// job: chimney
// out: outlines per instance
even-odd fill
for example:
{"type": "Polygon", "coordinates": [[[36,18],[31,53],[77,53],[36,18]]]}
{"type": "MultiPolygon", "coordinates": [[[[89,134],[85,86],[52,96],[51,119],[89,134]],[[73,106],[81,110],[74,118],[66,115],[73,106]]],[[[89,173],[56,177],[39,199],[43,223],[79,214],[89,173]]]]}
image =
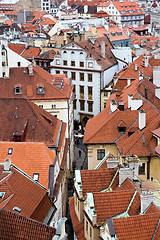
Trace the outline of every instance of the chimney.
{"type": "Polygon", "coordinates": [[[153,67],[153,84],[157,86],[158,87],[160,87],[160,82],[159,78],[160,74],[160,66],[157,66],[153,67]]]}
{"type": "Polygon", "coordinates": [[[132,98],[131,105],[131,109],[132,111],[137,110],[143,105],[143,100],[140,98],[132,98]]]}
{"type": "Polygon", "coordinates": [[[156,87],[155,90],[155,95],[159,100],[160,98],[160,87],[156,87]]]}
{"type": "Polygon", "coordinates": [[[101,57],[105,59],[105,42],[103,40],[101,43],[101,57]]]}
{"type": "Polygon", "coordinates": [[[33,64],[29,64],[28,67],[29,75],[33,75],[33,64]]]}
{"type": "Polygon", "coordinates": [[[105,30],[108,32],[109,30],[109,22],[107,21],[104,25],[105,30]]]}
{"type": "Polygon", "coordinates": [[[145,212],[145,211],[154,200],[154,196],[152,192],[144,192],[146,193],[142,193],[140,196],[141,200],[141,214],[145,212]]]}
{"type": "Polygon", "coordinates": [[[133,170],[129,168],[121,168],[119,171],[119,185],[120,187],[122,183],[128,178],[131,180],[133,180],[133,170]]]}
{"type": "Polygon", "coordinates": [[[87,13],[88,11],[88,5],[84,5],[84,13],[87,13]]]}
{"type": "Polygon", "coordinates": [[[118,158],[112,157],[114,158],[108,158],[107,161],[107,168],[110,169],[118,167],[119,163],[120,162],[116,159],[118,158]]]}
{"type": "Polygon", "coordinates": [[[139,71],[138,70],[138,67],[136,63],[135,65],[135,72],[139,71]]]}
{"type": "Polygon", "coordinates": [[[127,87],[129,87],[131,83],[131,78],[127,78],[127,87]]]}
{"type": "Polygon", "coordinates": [[[139,81],[143,80],[143,71],[139,71],[139,81]]]}
{"type": "Polygon", "coordinates": [[[145,67],[148,67],[149,65],[148,56],[145,56],[145,67]]]}
{"type": "Polygon", "coordinates": [[[141,130],[146,127],[146,114],[145,110],[140,110],[139,113],[139,130],[141,130]]]}
{"type": "Polygon", "coordinates": [[[117,110],[117,102],[115,100],[111,100],[110,103],[110,113],[112,113],[117,110]]]}
{"type": "Polygon", "coordinates": [[[9,171],[10,170],[11,160],[12,159],[5,159],[4,162],[4,171],[9,171]]]}
{"type": "Polygon", "coordinates": [[[128,94],[128,108],[132,107],[131,106],[132,98],[133,98],[133,94],[128,94]]]}

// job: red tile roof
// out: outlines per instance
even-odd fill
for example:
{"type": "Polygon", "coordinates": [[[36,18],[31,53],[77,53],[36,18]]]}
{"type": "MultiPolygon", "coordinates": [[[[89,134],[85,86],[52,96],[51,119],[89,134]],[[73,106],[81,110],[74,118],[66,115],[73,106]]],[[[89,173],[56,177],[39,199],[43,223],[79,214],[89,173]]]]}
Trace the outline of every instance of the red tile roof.
{"type": "Polygon", "coordinates": [[[49,166],[54,163],[55,158],[55,154],[43,143],[29,143],[7,142],[0,142],[0,163],[3,163],[6,158],[10,158],[12,163],[27,174],[32,178],[34,173],[38,173],[39,177],[38,182],[42,185],[47,189],[48,189],[48,178],[49,166]],[[10,147],[12,150],[12,154],[8,156],[8,151],[10,147]]]}
{"type": "Polygon", "coordinates": [[[1,83],[0,91],[1,97],[8,98],[12,97],[17,98],[28,98],[32,100],[44,100],[49,99],[47,100],[60,99],[68,99],[71,97],[72,91],[72,86],[69,86],[68,82],[67,84],[65,75],[61,75],[59,79],[62,83],[60,87],[56,86],[56,76],[58,75],[52,75],[43,69],[38,66],[34,66],[36,67],[33,67],[33,74],[31,75],[30,76],[27,68],[20,67],[16,68],[10,68],[9,77],[9,79],[2,78],[0,79],[1,83]],[[14,89],[16,85],[18,85],[19,83],[22,87],[22,94],[14,94],[14,89]],[[44,94],[37,94],[37,86],[42,84],[43,85],[45,90],[44,94]],[[7,84],[9,80],[10,84],[7,84]],[[17,75],[19,76],[17,79],[17,75]]]}
{"type": "Polygon", "coordinates": [[[61,121],[44,110],[39,107],[28,100],[24,99],[0,99],[0,107],[1,111],[0,124],[0,128],[2,129],[0,139],[2,141],[14,141],[14,138],[16,138],[16,135],[20,135],[21,141],[30,142],[43,142],[48,145],[55,145],[60,125],[61,121]]]}
{"type": "Polygon", "coordinates": [[[40,47],[29,47],[23,51],[22,56],[22,57],[27,58],[31,58],[35,57],[39,55],[41,51],[40,47]]]}
{"type": "MultiPolygon", "coordinates": [[[[135,191],[129,190],[127,191],[118,191],[98,193],[93,193],[94,202],[96,215],[97,215],[97,220],[98,226],[101,226],[103,221],[107,218],[113,218],[113,217],[125,212],[127,209],[133,197],[135,191]]],[[[136,205],[136,203],[140,203],[135,200],[136,201],[132,203],[130,209],[130,214],[133,215],[138,213],[140,212],[136,210],[139,209],[139,205],[136,205]]]]}
{"type": "Polygon", "coordinates": [[[46,216],[52,205],[47,195],[47,191],[41,187],[41,186],[36,183],[25,174],[14,167],[10,168],[10,170],[8,173],[7,177],[3,176],[3,170],[4,168],[2,163],[0,166],[0,175],[2,174],[3,178],[0,183],[0,191],[5,192],[4,198],[2,198],[2,200],[0,204],[0,208],[13,211],[14,213],[13,207],[17,207],[21,209],[21,214],[27,217],[30,217],[38,221],[43,221],[46,216]]]}
{"type": "Polygon", "coordinates": [[[91,41],[87,40],[82,41],[78,42],[75,43],[82,48],[87,51],[88,56],[92,55],[91,56],[97,61],[97,64],[101,66],[103,71],[104,70],[107,69],[117,64],[117,61],[111,50],[113,47],[107,37],[101,37],[96,39],[94,43],[94,45],[91,41]],[[101,42],[105,41],[105,60],[101,55],[101,42]]]}
{"type": "Polygon", "coordinates": [[[85,197],[85,194],[89,192],[98,192],[108,188],[116,172],[116,169],[107,169],[103,170],[81,170],[82,189],[83,193],[83,197],[85,197]]]}
{"type": "Polygon", "coordinates": [[[160,215],[160,214],[151,214],[149,215],[142,215],[130,217],[122,218],[117,218],[113,219],[114,226],[115,230],[116,236],[119,240],[143,240],[160,239],[159,223],[160,215]],[[154,236],[155,232],[157,234],[154,236]],[[158,226],[158,230],[156,229],[158,226]]]}
{"type": "Polygon", "coordinates": [[[84,236],[84,220],[81,222],[79,222],[78,218],[75,211],[74,198],[72,198],[74,197],[70,198],[69,202],[70,210],[71,221],[72,221],[74,231],[78,239],[79,240],[86,240],[86,238],[84,236]]]}
{"type": "Polygon", "coordinates": [[[52,240],[54,235],[55,235],[56,229],[36,221],[13,212],[7,210],[1,209],[0,212],[0,227],[1,239],[6,240],[10,239],[14,240],[21,239],[28,239],[32,240],[39,239],[48,240],[52,240]]]}
{"type": "Polygon", "coordinates": [[[20,55],[24,50],[25,48],[25,44],[18,44],[10,43],[9,42],[8,47],[15,52],[20,55]]]}

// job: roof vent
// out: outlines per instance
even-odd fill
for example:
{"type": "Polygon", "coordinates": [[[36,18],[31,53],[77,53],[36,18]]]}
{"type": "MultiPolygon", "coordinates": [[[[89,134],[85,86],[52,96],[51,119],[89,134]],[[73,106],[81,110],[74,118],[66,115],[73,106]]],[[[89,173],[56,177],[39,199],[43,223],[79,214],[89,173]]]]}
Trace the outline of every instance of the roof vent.
{"type": "Polygon", "coordinates": [[[20,211],[22,210],[18,207],[13,207],[13,210],[18,213],[22,212],[20,211]]]}
{"type": "Polygon", "coordinates": [[[0,192],[0,198],[4,198],[5,192],[0,192]]]}

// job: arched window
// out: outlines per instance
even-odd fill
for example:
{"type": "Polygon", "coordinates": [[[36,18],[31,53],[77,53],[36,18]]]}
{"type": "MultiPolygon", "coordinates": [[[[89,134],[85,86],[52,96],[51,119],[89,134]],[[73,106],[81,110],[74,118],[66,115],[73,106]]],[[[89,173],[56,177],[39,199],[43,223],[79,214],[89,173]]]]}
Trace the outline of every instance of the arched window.
{"type": "Polygon", "coordinates": [[[65,53],[67,53],[67,51],[62,52],[65,53]]]}
{"type": "Polygon", "coordinates": [[[17,85],[16,87],[15,85],[14,92],[16,94],[22,94],[22,89],[21,85],[17,85]]]}
{"type": "Polygon", "coordinates": [[[81,55],[83,55],[83,52],[80,52],[81,55]]]}
{"type": "Polygon", "coordinates": [[[74,50],[73,52],[72,50],[71,54],[75,54],[74,50]]]}

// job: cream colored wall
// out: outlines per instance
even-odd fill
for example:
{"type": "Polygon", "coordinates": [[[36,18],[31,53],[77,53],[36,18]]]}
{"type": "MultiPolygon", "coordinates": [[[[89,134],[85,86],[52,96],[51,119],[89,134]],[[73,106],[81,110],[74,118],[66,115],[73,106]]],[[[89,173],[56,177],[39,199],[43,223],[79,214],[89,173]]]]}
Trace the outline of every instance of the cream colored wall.
{"type": "Polygon", "coordinates": [[[150,177],[154,177],[152,178],[155,179],[159,181],[160,181],[160,157],[156,156],[158,157],[151,157],[150,170],[150,177]]]}
{"type": "Polygon", "coordinates": [[[105,153],[106,155],[108,151],[112,153],[110,154],[113,154],[113,156],[118,157],[119,155],[119,153],[117,149],[116,144],[98,144],[100,145],[96,144],[98,145],[87,145],[87,153],[88,165],[88,169],[93,169],[99,164],[100,160],[97,160],[97,149],[105,149],[105,153]]]}
{"type": "Polygon", "coordinates": [[[83,220],[84,216],[83,209],[84,211],[84,202],[79,200],[78,199],[76,193],[74,196],[75,210],[77,216],[79,221],[81,222],[83,220]],[[79,208],[78,210],[78,206],[79,204],[79,208]]]}
{"type": "Polygon", "coordinates": [[[142,157],[143,158],[139,158],[141,163],[145,163],[145,175],[143,175],[139,174],[139,178],[144,181],[145,180],[147,180],[147,166],[148,158],[142,157]]]}
{"type": "Polygon", "coordinates": [[[96,227],[93,228],[90,224],[88,220],[87,220],[85,216],[84,217],[84,230],[85,238],[88,240],[99,240],[100,233],[100,229],[96,227]],[[86,230],[86,222],[88,222],[88,233],[86,230]],[[92,237],[90,237],[90,229],[92,229],[92,237]]]}
{"type": "MultiPolygon", "coordinates": [[[[53,35],[51,38],[51,40],[55,40],[56,42],[56,44],[57,46],[64,45],[64,41],[65,39],[64,34],[63,36],[61,35],[53,35]]],[[[67,44],[67,40],[65,43],[66,44],[67,44]]]]}

